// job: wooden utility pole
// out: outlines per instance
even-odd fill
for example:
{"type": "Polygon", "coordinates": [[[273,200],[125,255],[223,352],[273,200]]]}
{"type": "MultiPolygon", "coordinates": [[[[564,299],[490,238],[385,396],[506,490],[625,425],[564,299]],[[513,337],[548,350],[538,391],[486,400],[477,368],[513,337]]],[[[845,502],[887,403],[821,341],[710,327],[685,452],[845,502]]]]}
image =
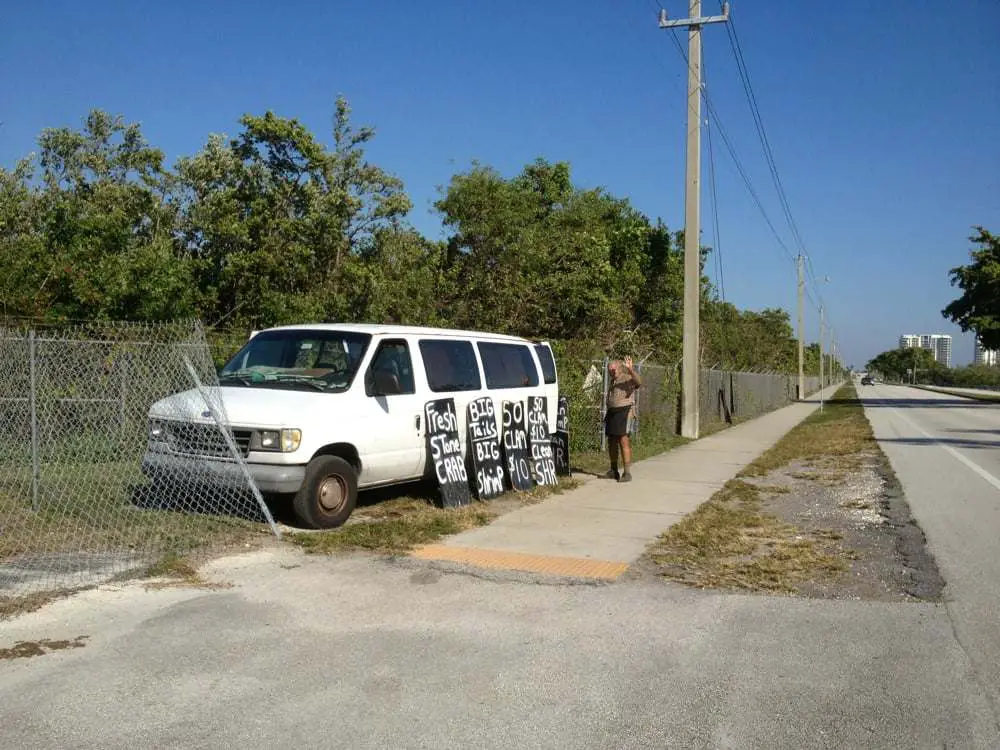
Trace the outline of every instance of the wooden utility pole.
{"type": "Polygon", "coordinates": [[[699,395],[700,363],[699,358],[701,262],[700,249],[700,177],[701,131],[701,31],[702,25],[729,21],[729,2],[723,3],[723,14],[719,16],[701,17],[701,0],[690,0],[689,18],[673,21],[668,19],[666,11],[661,9],[659,23],[661,29],[688,27],[688,68],[687,154],[686,175],[684,288],[681,435],[687,438],[697,438],[699,434],[699,395]]]}

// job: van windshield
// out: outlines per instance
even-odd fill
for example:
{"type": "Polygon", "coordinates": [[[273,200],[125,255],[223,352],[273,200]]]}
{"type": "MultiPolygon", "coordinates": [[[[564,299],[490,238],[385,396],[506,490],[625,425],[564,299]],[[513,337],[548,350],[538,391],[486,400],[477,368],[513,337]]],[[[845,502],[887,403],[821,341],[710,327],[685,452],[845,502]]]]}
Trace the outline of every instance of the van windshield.
{"type": "Polygon", "coordinates": [[[368,334],[329,330],[289,330],[264,331],[250,340],[222,369],[219,376],[220,385],[227,387],[254,387],[342,392],[349,388],[356,374],[371,338],[368,334]]]}

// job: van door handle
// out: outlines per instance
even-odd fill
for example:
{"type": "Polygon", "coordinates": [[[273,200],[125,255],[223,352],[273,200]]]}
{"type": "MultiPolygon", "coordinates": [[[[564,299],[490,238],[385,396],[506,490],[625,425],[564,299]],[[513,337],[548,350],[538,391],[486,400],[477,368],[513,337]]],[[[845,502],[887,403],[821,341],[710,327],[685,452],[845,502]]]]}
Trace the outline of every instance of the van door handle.
{"type": "Polygon", "coordinates": [[[415,420],[415,426],[417,431],[419,432],[421,428],[421,417],[420,415],[416,415],[415,420]]]}

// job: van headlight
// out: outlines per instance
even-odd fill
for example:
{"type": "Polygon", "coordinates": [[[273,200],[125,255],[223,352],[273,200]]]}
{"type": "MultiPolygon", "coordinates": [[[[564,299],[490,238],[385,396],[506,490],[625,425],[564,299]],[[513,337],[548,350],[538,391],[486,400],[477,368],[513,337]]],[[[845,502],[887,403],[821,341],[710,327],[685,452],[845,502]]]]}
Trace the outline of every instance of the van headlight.
{"type": "Polygon", "coordinates": [[[162,421],[155,419],[150,419],[148,422],[148,436],[151,441],[160,441],[166,438],[166,428],[162,421]]]}
{"type": "Polygon", "coordinates": [[[300,447],[302,434],[300,429],[284,429],[280,430],[264,430],[256,431],[251,445],[251,450],[270,452],[283,452],[288,453],[295,452],[300,447]]]}

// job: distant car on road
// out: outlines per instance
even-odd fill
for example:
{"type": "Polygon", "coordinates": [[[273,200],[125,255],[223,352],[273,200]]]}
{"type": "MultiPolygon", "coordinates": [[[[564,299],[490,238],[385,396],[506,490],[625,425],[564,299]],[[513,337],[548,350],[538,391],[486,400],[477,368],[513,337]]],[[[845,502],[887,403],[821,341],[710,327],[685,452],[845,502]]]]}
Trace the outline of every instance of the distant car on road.
{"type": "Polygon", "coordinates": [[[873,385],[874,381],[873,377],[869,375],[864,375],[861,380],[861,385],[873,385]]]}

